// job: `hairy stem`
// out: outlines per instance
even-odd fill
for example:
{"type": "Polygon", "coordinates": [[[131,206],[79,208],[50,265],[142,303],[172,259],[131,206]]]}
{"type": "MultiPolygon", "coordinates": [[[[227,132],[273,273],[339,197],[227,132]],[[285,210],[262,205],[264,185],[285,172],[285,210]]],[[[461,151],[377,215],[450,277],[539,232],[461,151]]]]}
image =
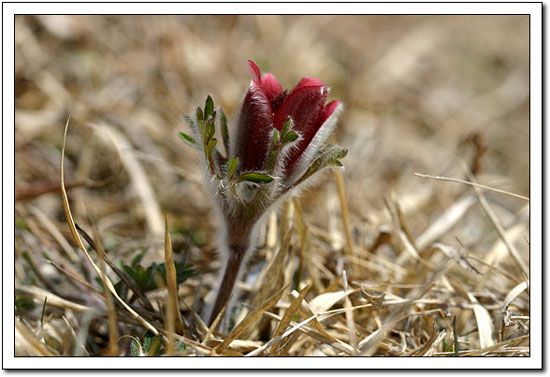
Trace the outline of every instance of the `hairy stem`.
{"type": "Polygon", "coordinates": [[[221,283],[211,315],[209,320],[209,324],[212,324],[216,317],[230,298],[237,279],[238,278],[240,269],[248,247],[247,245],[228,245],[228,258],[226,262],[225,269],[221,283]]]}
{"type": "Polygon", "coordinates": [[[256,219],[254,216],[247,216],[243,214],[231,216],[226,216],[225,227],[222,231],[221,243],[219,247],[226,250],[227,257],[222,278],[214,305],[209,320],[209,324],[212,324],[215,319],[224,306],[231,297],[236,282],[240,275],[242,265],[246,258],[246,254],[251,246],[251,240],[256,219]]]}

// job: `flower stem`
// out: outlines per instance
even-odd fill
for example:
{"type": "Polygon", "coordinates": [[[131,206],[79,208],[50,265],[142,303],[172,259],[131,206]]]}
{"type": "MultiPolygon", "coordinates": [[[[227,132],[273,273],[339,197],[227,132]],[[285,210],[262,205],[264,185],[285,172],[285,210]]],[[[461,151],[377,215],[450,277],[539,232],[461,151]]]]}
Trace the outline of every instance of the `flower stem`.
{"type": "MultiPolygon", "coordinates": [[[[211,325],[219,313],[230,299],[236,282],[239,277],[243,262],[246,258],[246,254],[250,248],[253,231],[257,218],[253,216],[247,216],[242,213],[238,215],[226,216],[225,226],[221,238],[220,249],[226,249],[227,257],[222,278],[214,305],[209,317],[209,325],[211,325]]],[[[227,310],[230,311],[230,304],[227,310]]]]}

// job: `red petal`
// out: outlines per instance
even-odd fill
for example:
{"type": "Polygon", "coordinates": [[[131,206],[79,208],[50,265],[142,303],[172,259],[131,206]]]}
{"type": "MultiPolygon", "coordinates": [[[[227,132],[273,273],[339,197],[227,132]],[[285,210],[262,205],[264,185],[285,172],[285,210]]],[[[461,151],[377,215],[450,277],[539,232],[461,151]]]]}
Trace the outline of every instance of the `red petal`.
{"type": "Polygon", "coordinates": [[[288,159],[287,170],[290,170],[296,161],[309,144],[321,125],[320,120],[324,113],[326,99],[329,91],[323,86],[312,86],[304,85],[294,89],[291,94],[287,97],[274,116],[273,125],[277,129],[281,130],[286,119],[290,116],[294,123],[294,129],[300,133],[302,137],[297,146],[289,154],[288,159]]]}
{"type": "Polygon", "coordinates": [[[274,127],[281,130],[285,121],[291,116],[296,129],[304,136],[309,133],[309,129],[316,123],[324,106],[328,93],[324,86],[304,86],[300,88],[296,88],[288,95],[275,114],[273,122],[274,127]]]}
{"type": "Polygon", "coordinates": [[[334,100],[327,104],[324,109],[319,123],[320,123],[321,126],[328,118],[332,114],[339,104],[340,103],[336,100],[334,100]]]}
{"type": "Polygon", "coordinates": [[[324,84],[320,79],[314,78],[309,78],[305,77],[307,78],[303,78],[298,84],[293,91],[306,86],[324,86],[324,84]]]}
{"type": "Polygon", "coordinates": [[[267,154],[270,142],[270,135],[273,128],[271,107],[269,102],[262,89],[253,82],[249,88],[243,102],[238,122],[238,129],[236,137],[234,156],[237,156],[241,162],[241,170],[261,170],[267,154]]]}
{"type": "Polygon", "coordinates": [[[259,68],[252,60],[248,60],[247,69],[248,67],[248,72],[252,79],[256,81],[259,85],[261,82],[261,72],[259,68]]]}
{"type": "Polygon", "coordinates": [[[271,103],[273,99],[277,97],[283,93],[283,89],[281,85],[275,77],[271,73],[267,73],[262,76],[260,85],[264,93],[270,102],[271,103]]]}

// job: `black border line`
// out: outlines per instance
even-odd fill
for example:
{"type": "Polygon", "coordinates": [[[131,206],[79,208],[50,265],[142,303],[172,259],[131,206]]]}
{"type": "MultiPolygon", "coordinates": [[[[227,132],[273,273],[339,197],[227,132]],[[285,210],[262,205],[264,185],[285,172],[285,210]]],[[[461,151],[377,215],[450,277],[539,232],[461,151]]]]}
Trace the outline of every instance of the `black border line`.
{"type": "MultiPolygon", "coordinates": [[[[545,23],[543,2],[532,1],[526,2],[509,1],[497,2],[478,2],[472,1],[442,2],[410,2],[396,1],[367,3],[362,1],[346,1],[340,2],[328,1],[310,2],[272,1],[263,3],[238,1],[232,2],[213,1],[209,2],[188,2],[184,3],[171,1],[156,2],[146,1],[124,2],[97,1],[81,2],[63,1],[37,2],[6,1],[2,3],[2,20],[4,11],[4,4],[100,4],[104,3],[125,5],[140,4],[291,4],[395,4],[520,4],[541,4],[541,16],[542,38],[541,42],[542,62],[545,62],[544,37],[545,23]]],[[[138,370],[179,371],[238,371],[243,372],[266,371],[341,371],[345,372],[362,371],[403,371],[408,370],[433,372],[440,371],[502,371],[505,369],[493,368],[463,368],[459,369],[449,368],[367,368],[363,369],[355,368],[350,369],[326,368],[256,368],[252,369],[226,368],[142,368],[138,370]]],[[[370,14],[354,14],[334,14],[338,16],[350,15],[354,16],[367,15],[425,16],[466,15],[472,16],[487,15],[500,15],[507,16],[520,15],[529,17],[529,46],[528,50],[529,60],[529,168],[530,175],[529,184],[529,192],[530,198],[532,192],[531,177],[531,124],[532,120],[531,83],[531,49],[532,45],[531,32],[531,13],[523,14],[460,13],[448,14],[421,13],[409,14],[382,13],[370,14]]],[[[506,369],[512,371],[528,371],[545,370],[545,307],[546,303],[544,297],[545,277],[544,273],[545,259],[544,253],[546,241],[544,228],[542,228],[541,272],[542,282],[542,309],[541,328],[542,332],[541,359],[542,363],[541,368],[522,368],[506,369]]],[[[45,370],[50,371],[112,371],[137,370],[130,368],[40,368],[4,368],[4,355],[2,351],[2,370],[27,371],[45,370]]],[[[546,155],[544,148],[545,133],[544,128],[545,121],[544,100],[544,85],[543,83],[541,96],[542,102],[542,133],[541,146],[543,162],[542,187],[542,225],[544,225],[544,190],[545,186],[544,163],[546,155]]],[[[133,14],[103,13],[85,15],[104,15],[175,16],[179,14],[155,14],[137,13],[133,14]]],[[[253,14],[224,14],[180,14],[184,15],[236,15],[253,16],[253,14]]],[[[15,38],[15,16],[22,15],[41,15],[37,13],[14,13],[14,40],[15,38]]],[[[60,356],[61,360],[68,358],[90,358],[90,356],[60,356]]],[[[474,356],[468,358],[499,359],[495,356],[474,356]]],[[[41,356],[17,356],[13,358],[33,359],[41,356]]],[[[529,249],[529,279],[531,275],[531,249],[529,249]]],[[[4,57],[2,48],[2,88],[4,83],[3,77],[4,57]]],[[[404,357],[394,356],[385,356],[384,359],[399,359],[404,357]]],[[[58,15],[76,15],[80,13],[50,13],[58,15]]],[[[304,14],[273,14],[261,14],[262,15],[282,15],[287,16],[304,14]]],[[[531,331],[529,337],[530,341],[529,345],[530,355],[526,358],[531,358],[531,331]]],[[[529,221],[529,236],[531,240],[531,215],[529,221]]],[[[297,358],[288,356],[277,358],[281,360],[297,358]]],[[[328,13],[308,14],[312,16],[321,15],[332,15],[328,13]]],[[[2,314],[4,306],[4,298],[2,289],[2,314]]],[[[4,342],[4,330],[2,321],[2,342],[4,342]]],[[[345,357],[330,357],[336,361],[345,357]]],[[[1,109],[3,118],[4,102],[2,101],[1,109]]],[[[107,358],[104,356],[91,356],[91,358],[107,358]]],[[[13,62],[15,68],[15,42],[13,62]]],[[[544,84],[544,67],[541,73],[544,84]]],[[[4,265],[4,256],[2,252],[2,265],[4,265]]],[[[529,302],[531,302],[531,293],[529,289],[529,302]]],[[[2,199],[2,212],[5,205],[2,199]]],[[[232,358],[228,356],[219,356],[223,358],[232,358]]],[[[369,359],[365,355],[359,358],[369,359]]],[[[531,316],[531,305],[528,310],[531,316]]],[[[15,100],[13,108],[15,116],[15,100]]],[[[14,343],[15,341],[15,325],[14,327],[14,343]]],[[[507,358],[520,358],[512,356],[507,358]]],[[[112,359],[119,357],[106,357],[112,359]]],[[[1,137],[3,143],[3,131],[1,137]]],[[[2,228],[2,239],[4,233],[2,228]]]]}

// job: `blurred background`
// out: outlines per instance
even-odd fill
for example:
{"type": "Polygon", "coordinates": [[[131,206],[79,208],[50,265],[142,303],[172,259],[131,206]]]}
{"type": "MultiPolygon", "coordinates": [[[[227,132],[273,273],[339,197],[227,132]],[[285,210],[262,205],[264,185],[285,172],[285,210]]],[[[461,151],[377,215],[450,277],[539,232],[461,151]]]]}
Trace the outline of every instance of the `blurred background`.
{"type": "MultiPolygon", "coordinates": [[[[418,178],[414,172],[466,179],[461,163],[469,167],[480,183],[525,196],[529,196],[529,16],[235,16],[74,16],[15,16],[15,129],[16,255],[36,247],[54,249],[52,235],[32,231],[32,220],[44,216],[63,234],[69,237],[59,193],[59,170],[64,124],[71,117],[67,140],[65,177],[73,214],[79,224],[90,229],[90,215],[95,219],[107,251],[116,249],[116,258],[131,258],[138,250],[153,249],[162,244],[164,225],[161,212],[167,212],[177,254],[190,236],[194,245],[189,257],[198,272],[214,273],[216,223],[212,218],[195,152],[178,138],[177,130],[188,131],[181,114],[191,114],[209,93],[233,120],[250,79],[245,68],[248,59],[254,60],[264,72],[273,72],[285,88],[291,89],[304,76],[321,78],[332,89],[328,100],[339,99],[345,106],[336,131],[337,144],[348,147],[344,177],[354,244],[369,249],[385,224],[392,224],[383,199],[393,194],[407,219],[412,236],[421,234],[446,209],[472,188],[459,184],[418,178]]],[[[313,226],[335,234],[331,248],[341,249],[344,244],[339,214],[340,209],[333,177],[329,173],[299,199],[306,217],[313,226]]],[[[453,231],[441,238],[456,245],[455,236],[484,256],[499,238],[479,206],[472,206],[453,231]]],[[[528,261],[528,202],[488,191],[487,197],[505,226],[522,224],[514,240],[528,261]]],[[[23,279],[28,273],[23,265],[16,267],[17,279],[23,279]]],[[[161,255],[151,251],[148,256],[152,261],[161,255]]],[[[504,258],[501,263],[516,264],[504,258]]]]}

